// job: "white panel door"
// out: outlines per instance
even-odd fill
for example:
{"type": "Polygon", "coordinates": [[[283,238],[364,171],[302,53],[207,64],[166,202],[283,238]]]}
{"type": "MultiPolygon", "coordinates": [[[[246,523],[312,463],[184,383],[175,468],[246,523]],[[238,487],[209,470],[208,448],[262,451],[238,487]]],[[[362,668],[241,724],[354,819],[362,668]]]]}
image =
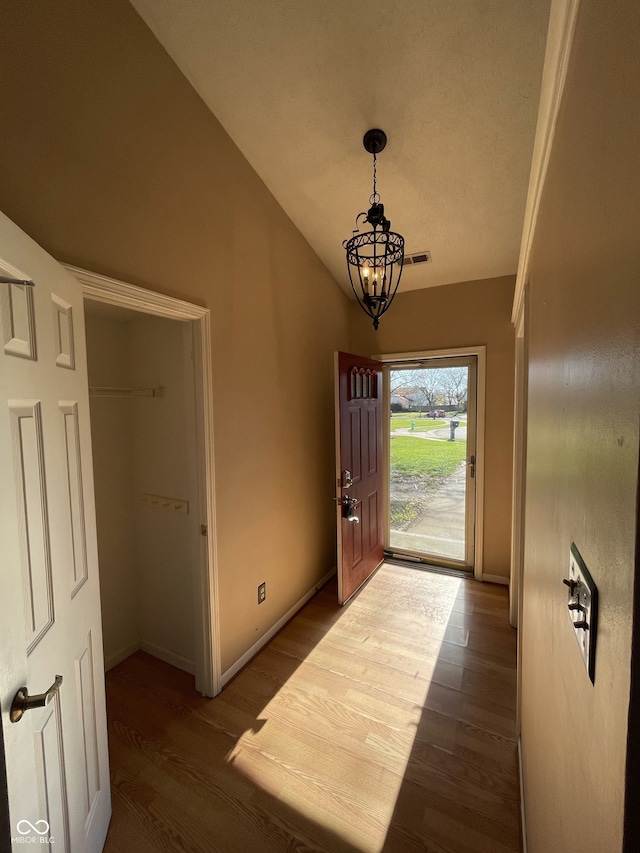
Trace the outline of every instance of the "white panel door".
{"type": "Polygon", "coordinates": [[[27,843],[58,853],[99,853],[103,847],[111,811],[108,765],[101,626],[82,295],[78,282],[4,215],[0,214],[0,276],[34,281],[35,287],[0,283],[0,570],[2,594],[0,598],[0,696],[8,781],[12,850],[24,850],[27,843]],[[18,722],[12,722],[10,712],[14,695],[24,686],[30,695],[45,693],[58,676],[62,676],[61,686],[44,706],[27,710],[18,722]]]}

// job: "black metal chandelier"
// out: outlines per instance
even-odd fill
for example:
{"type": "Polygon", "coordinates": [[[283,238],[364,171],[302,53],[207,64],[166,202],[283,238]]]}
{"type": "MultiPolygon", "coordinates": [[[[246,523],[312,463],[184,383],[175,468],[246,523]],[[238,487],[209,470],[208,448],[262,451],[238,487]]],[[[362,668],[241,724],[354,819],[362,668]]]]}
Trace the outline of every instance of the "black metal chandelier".
{"type": "Polygon", "coordinates": [[[379,319],[389,308],[397,291],[401,276],[404,257],[404,238],[399,234],[390,230],[390,222],[384,215],[384,206],[381,202],[376,183],[377,154],[385,148],[387,140],[386,134],[380,129],[371,129],[364,134],[363,143],[365,150],[373,155],[373,192],[369,201],[370,207],[368,212],[361,212],[356,218],[356,227],[351,238],[342,243],[346,250],[347,265],[352,289],[362,309],[372,318],[374,329],[378,329],[379,319]],[[372,230],[361,233],[358,226],[361,219],[372,226],[372,230]]]}

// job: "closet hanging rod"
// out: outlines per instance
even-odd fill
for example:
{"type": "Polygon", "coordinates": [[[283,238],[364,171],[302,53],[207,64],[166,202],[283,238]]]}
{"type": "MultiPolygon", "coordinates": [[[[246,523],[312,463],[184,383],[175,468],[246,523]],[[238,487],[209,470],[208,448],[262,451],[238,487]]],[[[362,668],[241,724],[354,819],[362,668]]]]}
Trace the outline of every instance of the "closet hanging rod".
{"type": "Polygon", "coordinates": [[[162,386],[155,388],[138,388],[116,387],[101,387],[89,386],[89,397],[149,397],[164,398],[166,389],[162,386]]]}
{"type": "Polygon", "coordinates": [[[11,284],[15,285],[24,286],[34,287],[35,283],[31,280],[19,279],[0,275],[0,283],[5,284],[11,284]]]}

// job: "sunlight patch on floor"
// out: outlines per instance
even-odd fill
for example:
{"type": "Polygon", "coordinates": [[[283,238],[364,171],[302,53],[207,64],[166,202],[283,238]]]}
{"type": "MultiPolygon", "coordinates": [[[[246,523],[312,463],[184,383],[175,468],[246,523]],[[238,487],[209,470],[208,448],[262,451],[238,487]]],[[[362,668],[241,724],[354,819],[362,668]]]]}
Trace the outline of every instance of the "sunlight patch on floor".
{"type": "MultiPolygon", "coordinates": [[[[359,850],[373,853],[382,850],[433,676],[455,680],[456,674],[437,660],[462,582],[459,578],[385,564],[309,653],[259,715],[258,726],[242,735],[227,760],[253,783],[309,819],[335,833],[359,850]]],[[[273,641],[273,650],[295,651],[295,631],[303,630],[303,620],[288,635],[286,630],[273,641]]],[[[463,635],[453,642],[464,642],[463,635]]]]}

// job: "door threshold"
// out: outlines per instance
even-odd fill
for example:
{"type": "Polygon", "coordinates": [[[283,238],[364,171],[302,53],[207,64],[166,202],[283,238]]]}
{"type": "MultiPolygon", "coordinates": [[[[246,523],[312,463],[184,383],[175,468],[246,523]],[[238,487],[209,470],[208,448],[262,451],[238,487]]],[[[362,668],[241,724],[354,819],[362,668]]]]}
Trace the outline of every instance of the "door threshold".
{"type": "Polygon", "coordinates": [[[401,566],[429,572],[442,574],[461,578],[474,579],[473,571],[435,565],[419,560],[385,553],[384,562],[388,564],[401,566]]]}

